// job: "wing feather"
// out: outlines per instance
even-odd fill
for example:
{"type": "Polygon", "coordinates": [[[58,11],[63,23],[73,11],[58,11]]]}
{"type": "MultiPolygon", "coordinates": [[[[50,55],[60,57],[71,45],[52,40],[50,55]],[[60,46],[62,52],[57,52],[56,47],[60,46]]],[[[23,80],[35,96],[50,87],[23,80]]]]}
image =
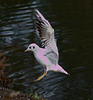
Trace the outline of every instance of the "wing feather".
{"type": "Polygon", "coordinates": [[[33,11],[35,19],[34,20],[35,22],[36,32],[40,39],[43,47],[44,45],[45,47],[45,48],[47,51],[46,55],[49,60],[53,63],[56,64],[54,63],[58,63],[59,56],[58,52],[58,48],[57,48],[55,39],[54,34],[54,30],[48,21],[49,20],[46,20],[40,12],[36,9],[34,9],[34,13],[33,11]]]}

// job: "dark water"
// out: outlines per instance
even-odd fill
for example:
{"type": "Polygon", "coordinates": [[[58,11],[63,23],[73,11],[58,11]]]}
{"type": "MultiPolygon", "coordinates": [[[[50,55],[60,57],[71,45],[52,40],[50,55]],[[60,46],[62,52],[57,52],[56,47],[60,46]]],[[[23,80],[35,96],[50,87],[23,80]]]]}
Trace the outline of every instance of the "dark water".
{"type": "Polygon", "coordinates": [[[22,0],[0,0],[0,49],[2,49],[2,52],[7,52],[6,55],[9,62],[11,64],[9,74],[8,76],[13,79],[14,82],[15,80],[15,84],[11,86],[11,88],[25,92],[30,93],[32,88],[34,93],[36,93],[40,96],[46,98],[50,100],[93,100],[93,61],[92,57],[93,51],[92,46],[93,48],[93,40],[92,36],[93,32],[93,9],[92,5],[93,1],[91,0],[81,0],[83,1],[77,0],[74,1],[72,0],[22,0]],[[33,13],[32,15],[33,8],[38,8],[40,11],[45,17],[45,18],[49,20],[55,30],[55,35],[57,39],[57,43],[59,50],[60,57],[59,64],[71,74],[71,76],[69,77],[61,73],[49,72],[41,81],[37,82],[32,81],[43,74],[43,67],[36,62],[32,53],[24,53],[24,51],[27,47],[29,44],[34,42],[38,44],[40,47],[40,42],[36,34],[35,33],[35,28],[33,22],[33,13]]]}

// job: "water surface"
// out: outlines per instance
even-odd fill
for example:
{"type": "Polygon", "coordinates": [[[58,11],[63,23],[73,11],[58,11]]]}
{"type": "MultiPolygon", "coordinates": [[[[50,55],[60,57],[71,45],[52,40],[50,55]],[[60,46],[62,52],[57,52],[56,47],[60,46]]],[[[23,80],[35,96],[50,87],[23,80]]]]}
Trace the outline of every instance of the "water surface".
{"type": "Polygon", "coordinates": [[[81,1],[65,0],[66,1],[58,0],[32,0],[34,1],[28,0],[19,0],[21,1],[11,0],[6,1],[4,0],[0,0],[0,48],[4,53],[6,50],[7,54],[6,55],[8,60],[11,65],[10,70],[8,76],[15,81],[15,84],[11,86],[11,88],[25,92],[30,93],[32,88],[34,93],[36,93],[40,96],[47,98],[50,100],[92,100],[93,98],[93,78],[92,80],[93,72],[93,63],[92,59],[93,49],[92,50],[93,42],[92,36],[93,30],[93,15],[92,0],[85,1],[81,1]],[[55,30],[55,38],[56,36],[60,57],[59,64],[67,71],[72,75],[70,77],[60,73],[50,72],[49,72],[41,81],[37,82],[32,81],[41,75],[42,75],[44,70],[42,66],[36,62],[36,61],[32,53],[24,53],[24,51],[27,47],[29,44],[34,42],[41,46],[40,41],[35,33],[35,29],[33,21],[33,8],[36,8],[40,10],[40,11],[51,24],[55,30]]]}

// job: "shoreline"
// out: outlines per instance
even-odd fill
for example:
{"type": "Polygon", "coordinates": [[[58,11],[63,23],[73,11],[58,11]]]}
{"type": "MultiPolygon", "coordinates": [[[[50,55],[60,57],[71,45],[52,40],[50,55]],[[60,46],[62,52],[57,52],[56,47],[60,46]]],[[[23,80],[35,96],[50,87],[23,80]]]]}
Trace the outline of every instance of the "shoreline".
{"type": "Polygon", "coordinates": [[[0,100],[37,100],[39,99],[35,99],[30,96],[29,95],[25,93],[21,93],[20,91],[16,91],[11,89],[5,88],[3,87],[2,89],[0,86],[0,100]]]}
{"type": "Polygon", "coordinates": [[[0,100],[47,100],[45,99],[37,97],[39,96],[32,95],[30,96],[29,94],[23,93],[19,91],[17,91],[10,89],[6,88],[2,87],[4,88],[0,87],[0,100]]]}

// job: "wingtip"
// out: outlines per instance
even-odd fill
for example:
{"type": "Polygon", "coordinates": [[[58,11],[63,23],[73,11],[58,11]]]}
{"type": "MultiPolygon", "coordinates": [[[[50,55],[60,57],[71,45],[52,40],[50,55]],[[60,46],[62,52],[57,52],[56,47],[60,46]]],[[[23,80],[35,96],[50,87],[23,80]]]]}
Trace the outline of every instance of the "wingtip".
{"type": "Polygon", "coordinates": [[[36,8],[34,8],[33,11],[34,14],[38,13],[40,11],[36,8]]]}
{"type": "Polygon", "coordinates": [[[33,11],[33,13],[36,17],[37,18],[41,18],[39,19],[45,20],[44,16],[41,14],[39,10],[35,8],[33,11]]]}

